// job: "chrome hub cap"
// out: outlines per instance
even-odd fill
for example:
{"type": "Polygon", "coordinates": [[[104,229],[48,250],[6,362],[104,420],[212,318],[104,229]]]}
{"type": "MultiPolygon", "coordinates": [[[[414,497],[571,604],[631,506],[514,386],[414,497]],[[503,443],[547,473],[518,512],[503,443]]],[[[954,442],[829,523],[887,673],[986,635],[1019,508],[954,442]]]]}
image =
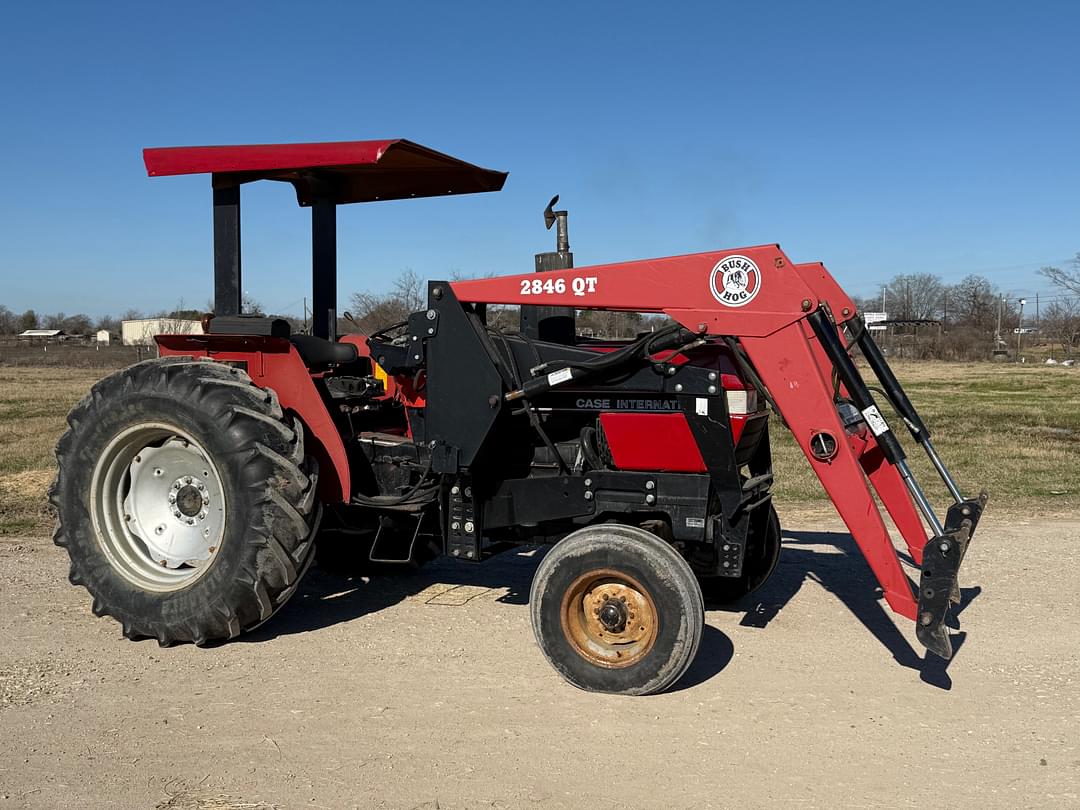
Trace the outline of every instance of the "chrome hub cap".
{"type": "Polygon", "coordinates": [[[173,590],[184,587],[202,575],[222,542],[225,526],[225,500],[220,475],[205,450],[186,433],[174,427],[155,423],[133,427],[114,438],[97,463],[92,481],[92,513],[99,542],[116,570],[137,585],[148,590],[173,590]]]}

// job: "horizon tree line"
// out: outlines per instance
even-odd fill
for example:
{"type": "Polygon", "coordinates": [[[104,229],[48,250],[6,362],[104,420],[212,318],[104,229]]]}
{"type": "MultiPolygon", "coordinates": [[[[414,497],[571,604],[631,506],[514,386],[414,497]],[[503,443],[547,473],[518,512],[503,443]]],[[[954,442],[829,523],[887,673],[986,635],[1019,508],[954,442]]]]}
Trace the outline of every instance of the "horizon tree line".
{"type": "MultiPolygon", "coordinates": [[[[998,339],[1007,346],[1020,318],[1019,304],[983,275],[971,274],[954,284],[946,284],[939,276],[928,273],[898,274],[883,285],[880,293],[852,298],[862,311],[882,311],[882,292],[889,320],[930,321],[940,324],[936,331],[923,329],[920,356],[971,359],[987,355],[998,339]]],[[[398,273],[386,292],[363,290],[350,295],[347,316],[339,319],[339,333],[360,332],[369,334],[399,322],[426,305],[426,283],[414,270],[407,268],[398,273]]],[[[1080,252],[1068,268],[1044,267],[1038,272],[1060,291],[1038,309],[1039,335],[1069,354],[1080,348],[1080,252]]],[[[149,315],[132,308],[118,316],[106,315],[95,319],[83,313],[67,314],[63,312],[40,314],[30,308],[19,314],[0,303],[0,335],[14,335],[33,328],[62,329],[67,333],[88,335],[99,330],[119,333],[121,321],[148,317],[198,319],[207,311],[186,308],[182,301],[174,308],[149,315]]],[[[664,318],[640,313],[579,311],[578,330],[600,337],[625,338],[657,326],[664,318]]],[[[489,322],[510,332],[518,328],[517,307],[488,307],[489,322]]],[[[258,302],[245,295],[242,309],[249,314],[267,315],[258,302]]],[[[278,314],[289,321],[295,331],[304,331],[309,325],[306,319],[278,314]]],[[[895,326],[890,331],[898,339],[917,333],[916,327],[895,326]]],[[[1025,313],[1025,324],[1031,323],[1032,308],[1025,313]]],[[[460,280],[464,276],[454,272],[450,280],[460,280]]]]}

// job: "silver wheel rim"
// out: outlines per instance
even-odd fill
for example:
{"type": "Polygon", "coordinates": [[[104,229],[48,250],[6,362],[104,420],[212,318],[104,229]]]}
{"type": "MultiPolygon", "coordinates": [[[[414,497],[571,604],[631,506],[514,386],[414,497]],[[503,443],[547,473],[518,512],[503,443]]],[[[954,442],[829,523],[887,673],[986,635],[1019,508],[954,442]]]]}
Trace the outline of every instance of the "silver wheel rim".
{"type": "Polygon", "coordinates": [[[219,552],[225,529],[226,506],[221,477],[209,454],[186,432],[172,425],[154,422],[131,427],[114,437],[96,462],[91,482],[91,513],[97,541],[114,569],[135,585],[147,591],[167,592],[185,588],[204,575],[219,552]]]}

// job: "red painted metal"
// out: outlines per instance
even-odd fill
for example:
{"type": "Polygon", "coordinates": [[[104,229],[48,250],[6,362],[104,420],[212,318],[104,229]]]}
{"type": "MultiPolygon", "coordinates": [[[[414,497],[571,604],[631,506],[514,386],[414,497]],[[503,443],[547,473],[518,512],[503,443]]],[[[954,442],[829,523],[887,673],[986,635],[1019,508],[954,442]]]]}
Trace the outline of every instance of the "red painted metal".
{"type": "MultiPolygon", "coordinates": [[[[547,272],[537,288],[537,273],[451,283],[456,296],[464,302],[496,304],[531,304],[666,314],[692,331],[737,336],[881,585],[891,609],[914,620],[917,607],[911,583],[904,572],[870,487],[871,482],[915,558],[920,559],[927,535],[896,469],[880,460],[880,451],[870,436],[860,441],[839,441],[836,456],[822,462],[810,452],[811,435],[821,430],[843,438],[845,430],[833,402],[832,369],[805,318],[824,302],[840,324],[856,316],[856,307],[821,263],[793,265],[776,244],[739,249],[547,272]],[[722,301],[713,282],[719,268],[740,257],[751,261],[756,272],[750,298],[733,306],[722,301]]],[[[601,421],[614,424],[617,432],[631,423],[604,413],[601,421]]],[[[636,464],[646,463],[631,442],[619,451],[630,454],[636,464]]],[[[656,448],[650,457],[656,469],[656,448]]],[[[677,438],[678,427],[667,430],[677,438]]]]}
{"type": "Polygon", "coordinates": [[[172,147],[144,149],[144,161],[149,176],[210,173],[216,184],[231,185],[263,179],[285,181],[294,184],[301,205],[309,205],[318,197],[338,204],[494,191],[502,189],[507,173],[485,169],[403,139],[323,143],[172,147]]]}
{"type": "MultiPolygon", "coordinates": [[[[863,423],[854,435],[849,436],[848,440],[864,471],[903,538],[913,560],[918,564],[922,565],[923,551],[928,539],[922,520],[898,471],[887,462],[873,435],[863,423]]],[[[856,311],[853,304],[837,286],[835,291],[828,298],[831,307],[835,306],[842,319],[853,317],[856,311]]],[[[829,368],[830,362],[816,339],[809,344],[819,366],[824,369],[829,368]]],[[[808,269],[816,275],[824,274],[823,283],[835,283],[821,264],[797,266],[808,269]]],[[[847,391],[841,385],[841,395],[847,397],[847,391]]]]}
{"type": "Polygon", "coordinates": [[[453,282],[451,286],[459,300],[478,303],[529,304],[624,311],[664,313],[696,332],[703,326],[709,333],[744,336],[765,336],[803,317],[802,302],[807,301],[806,312],[818,306],[818,297],[797,272],[777,245],[762,246],[666,258],[582,267],[565,270],[453,282]],[[751,305],[730,308],[720,305],[710,291],[710,278],[718,264],[730,256],[744,256],[753,261],[762,273],[762,283],[751,305]],[[540,293],[533,292],[538,279],[543,286],[540,293]]]}
{"type": "Polygon", "coordinates": [[[684,415],[680,413],[660,414],[644,414],[629,412],[601,412],[600,420],[615,466],[620,469],[630,470],[705,473],[707,468],[684,415]]]}
{"type": "MultiPolygon", "coordinates": [[[[911,584],[903,570],[869,485],[875,488],[917,561],[926,542],[925,530],[895,469],[883,462],[872,436],[860,435],[839,442],[836,456],[819,462],[810,451],[810,436],[821,430],[842,438],[846,434],[833,402],[831,368],[805,317],[824,301],[840,322],[855,316],[855,306],[820,264],[792,265],[776,245],[548,272],[540,277],[543,286],[535,293],[536,273],[451,283],[456,296],[465,303],[528,304],[664,313],[693,331],[737,336],[883,588],[888,604],[899,613],[914,620],[917,607],[911,584]],[[721,301],[713,281],[717,267],[734,260],[734,256],[750,260],[756,272],[752,299],[730,307],[721,301]]],[[[349,467],[340,437],[299,356],[287,340],[213,335],[207,336],[161,336],[162,354],[192,354],[245,362],[254,381],[276,390],[283,405],[304,420],[333,483],[322,482],[337,500],[350,497],[349,467]]],[[[620,468],[704,472],[705,465],[682,414],[603,413],[600,418],[620,468]]],[[[723,388],[743,388],[747,384],[720,361],[723,388]]],[[[422,403],[421,396],[398,379],[397,397],[422,403]]],[[[361,345],[360,337],[346,339],[361,345]]]]}
{"type": "Polygon", "coordinates": [[[312,380],[311,375],[293,345],[284,338],[226,335],[174,335],[155,336],[161,357],[178,355],[209,358],[226,363],[241,363],[256,385],[274,390],[283,409],[298,416],[306,428],[305,446],[320,464],[319,495],[326,503],[347,502],[351,499],[351,480],[349,463],[341,436],[312,380]]]}
{"type": "Polygon", "coordinates": [[[839,437],[844,436],[844,428],[833,402],[831,383],[831,366],[821,367],[812,346],[816,338],[806,322],[797,322],[766,338],[757,337],[743,338],[742,343],[798,442],[884,590],[886,600],[894,611],[914,620],[918,609],[911,584],[902,568],[881,515],[864,477],[859,458],[848,442],[838,441],[836,455],[828,461],[817,461],[809,450],[810,437],[821,430],[839,437]]]}
{"type": "MultiPolygon", "coordinates": [[[[849,437],[849,441],[864,471],[903,538],[913,560],[921,567],[924,547],[929,539],[923,522],[898,471],[887,462],[872,433],[862,425],[856,435],[849,437]]],[[[856,306],[830,275],[821,262],[796,265],[796,269],[805,280],[817,290],[823,301],[827,302],[837,321],[841,323],[855,317],[857,310],[856,306]]],[[[821,368],[829,368],[829,362],[818,341],[814,340],[810,345],[821,368]]],[[[847,392],[841,386],[841,394],[846,396],[847,392]]]]}

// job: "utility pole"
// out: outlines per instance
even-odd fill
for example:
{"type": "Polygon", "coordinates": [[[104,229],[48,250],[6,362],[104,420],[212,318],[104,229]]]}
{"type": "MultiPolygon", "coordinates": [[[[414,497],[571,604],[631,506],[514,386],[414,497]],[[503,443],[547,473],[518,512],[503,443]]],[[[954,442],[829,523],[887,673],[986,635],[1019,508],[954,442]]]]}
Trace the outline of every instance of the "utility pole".
{"type": "MultiPolygon", "coordinates": [[[[886,285],[882,284],[882,303],[881,310],[887,321],[886,298],[886,285]]],[[[884,347],[885,340],[884,340],[888,333],[886,329],[886,331],[882,333],[882,343],[884,347]]]]}
{"type": "Polygon", "coordinates": [[[1039,329],[1039,293],[1036,293],[1036,312],[1035,325],[1036,333],[1039,329]]]}
{"type": "Polygon", "coordinates": [[[1023,309],[1027,299],[1021,298],[1019,300],[1019,323],[1017,333],[1017,362],[1020,362],[1020,356],[1023,333],[1023,309]]]}
{"type": "Polygon", "coordinates": [[[1003,307],[1005,299],[1004,295],[1002,295],[999,300],[999,307],[996,332],[995,333],[995,341],[996,339],[995,350],[1002,343],[1001,336],[1001,326],[1003,307]]]}

